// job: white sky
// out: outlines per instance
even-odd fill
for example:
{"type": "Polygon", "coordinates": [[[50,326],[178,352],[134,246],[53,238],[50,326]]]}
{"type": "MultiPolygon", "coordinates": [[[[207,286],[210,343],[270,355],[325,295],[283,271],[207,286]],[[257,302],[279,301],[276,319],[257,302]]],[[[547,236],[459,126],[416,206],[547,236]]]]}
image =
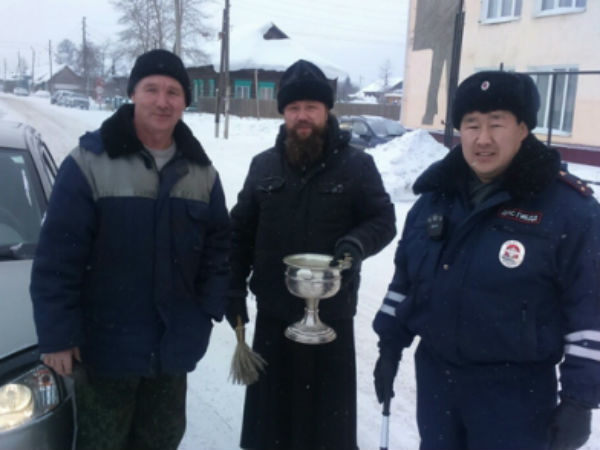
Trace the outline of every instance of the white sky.
{"type": "MultiPolygon", "coordinates": [[[[306,48],[322,55],[346,70],[351,76],[354,83],[364,86],[379,77],[382,65],[389,58],[393,76],[403,76],[408,0],[322,0],[318,2],[305,0],[231,0],[231,27],[243,25],[249,22],[261,22],[271,21],[306,48]]],[[[117,41],[120,28],[118,21],[119,15],[108,0],[3,0],[0,9],[0,76],[4,76],[5,61],[9,71],[16,67],[18,51],[31,67],[32,52],[35,51],[36,67],[48,65],[48,43],[51,39],[54,51],[62,39],[68,38],[80,45],[82,37],[82,17],[86,16],[87,38],[96,44],[101,44],[108,40],[117,41]]],[[[207,11],[212,14],[211,22],[215,28],[220,26],[224,0],[207,0],[207,11]]]]}

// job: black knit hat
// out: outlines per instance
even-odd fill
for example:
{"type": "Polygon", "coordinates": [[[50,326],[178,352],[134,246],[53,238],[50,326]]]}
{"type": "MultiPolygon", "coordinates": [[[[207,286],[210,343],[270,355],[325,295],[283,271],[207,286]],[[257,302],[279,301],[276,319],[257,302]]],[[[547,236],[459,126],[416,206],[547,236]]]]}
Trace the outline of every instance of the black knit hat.
{"type": "Polygon", "coordinates": [[[315,65],[309,61],[299,60],[288,67],[281,78],[277,97],[278,103],[278,111],[282,114],[286,105],[295,101],[302,100],[314,100],[319,101],[325,104],[327,108],[332,109],[334,102],[334,95],[332,87],[322,71],[315,65]]]}
{"type": "Polygon", "coordinates": [[[139,56],[136,60],[130,75],[127,88],[127,95],[131,96],[138,82],[145,77],[152,75],[165,75],[173,78],[178,81],[181,85],[185,94],[186,106],[189,106],[191,102],[191,90],[189,77],[181,59],[175,54],[166,50],[160,49],[153,49],[139,56]]]}
{"type": "Polygon", "coordinates": [[[475,111],[484,113],[496,110],[505,110],[514,114],[519,122],[524,122],[530,130],[536,127],[537,121],[537,113],[540,106],[540,97],[536,86],[533,80],[529,75],[512,72],[496,71],[484,71],[473,74],[462,82],[458,87],[455,93],[452,111],[452,121],[455,128],[459,130],[463,115],[475,111]]]}

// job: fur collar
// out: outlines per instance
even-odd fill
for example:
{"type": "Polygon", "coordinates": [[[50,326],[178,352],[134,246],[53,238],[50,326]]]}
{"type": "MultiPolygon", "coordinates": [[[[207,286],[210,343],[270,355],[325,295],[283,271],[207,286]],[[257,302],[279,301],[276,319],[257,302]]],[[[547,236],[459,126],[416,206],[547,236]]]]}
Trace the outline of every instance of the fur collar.
{"type": "MultiPolygon", "coordinates": [[[[100,128],[100,135],[103,148],[111,158],[115,158],[136,153],[144,149],[142,142],[137,137],[133,123],[134,104],[125,104],[118,109],[113,115],[103,122],[100,128]]],[[[180,120],[174,129],[173,136],[177,146],[177,150],[185,157],[203,166],[209,165],[211,163],[200,143],[194,136],[191,130],[180,120]]]]}
{"type": "MultiPolygon", "coordinates": [[[[554,149],[548,148],[530,133],[523,141],[520,149],[503,175],[502,186],[512,197],[521,198],[531,198],[536,196],[540,193],[557,177],[560,167],[560,154],[554,149]]],[[[430,166],[424,173],[419,176],[413,187],[415,194],[435,191],[441,193],[451,193],[462,189],[468,177],[470,170],[462,154],[462,147],[458,145],[448,153],[446,157],[430,166]]]]}

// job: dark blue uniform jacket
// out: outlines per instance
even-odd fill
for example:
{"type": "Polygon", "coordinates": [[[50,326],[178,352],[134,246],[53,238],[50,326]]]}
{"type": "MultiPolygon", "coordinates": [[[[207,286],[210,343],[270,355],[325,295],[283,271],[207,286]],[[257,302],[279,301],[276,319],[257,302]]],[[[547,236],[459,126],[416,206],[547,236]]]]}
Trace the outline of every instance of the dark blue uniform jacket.
{"type": "Polygon", "coordinates": [[[78,147],[63,162],[55,183],[33,266],[31,290],[41,353],[47,353],[80,346],[84,363],[99,373],[121,375],[133,374],[146,375],[158,372],[182,373],[193,369],[206,350],[213,320],[221,320],[224,309],[224,300],[229,280],[230,224],[219,177],[199,143],[181,120],[173,132],[178,152],[158,173],[153,159],[136,137],[132,122],[133,105],[125,105],[102,124],[100,130],[82,136],[78,147]]]}
{"type": "Polygon", "coordinates": [[[474,208],[470,206],[467,185],[470,171],[458,146],[446,158],[432,165],[415,183],[414,192],[422,194],[408,215],[395,258],[396,272],[373,326],[382,339],[395,344],[398,349],[408,346],[417,334],[424,345],[448,363],[462,365],[561,364],[562,393],[586,405],[597,406],[600,402],[600,208],[588,188],[572,175],[560,170],[558,153],[547,148],[531,135],[524,140],[520,150],[503,176],[501,188],[474,208]],[[443,229],[440,236],[431,221],[443,216],[443,229]]]}

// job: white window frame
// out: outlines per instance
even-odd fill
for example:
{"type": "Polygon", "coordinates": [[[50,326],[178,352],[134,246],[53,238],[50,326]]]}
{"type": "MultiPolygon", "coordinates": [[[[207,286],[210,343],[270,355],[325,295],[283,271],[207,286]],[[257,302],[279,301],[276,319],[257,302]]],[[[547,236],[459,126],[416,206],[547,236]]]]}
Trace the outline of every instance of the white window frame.
{"type": "Polygon", "coordinates": [[[250,86],[246,85],[236,85],[235,88],[234,98],[245,99],[249,99],[250,97],[250,86]]]}
{"type": "MultiPolygon", "coordinates": [[[[521,15],[521,10],[516,16],[515,11],[516,7],[519,0],[509,0],[512,2],[511,9],[511,14],[506,16],[501,16],[502,4],[502,0],[497,0],[497,11],[498,15],[494,17],[488,17],[489,4],[493,0],[482,0],[481,19],[482,24],[491,24],[519,20],[521,15]]],[[[528,0],[520,0],[522,9],[522,3],[528,0]]]]}
{"type": "Polygon", "coordinates": [[[575,6],[577,0],[570,0],[572,6],[559,6],[559,0],[551,0],[554,4],[553,9],[542,10],[543,0],[536,0],[536,6],[535,10],[538,17],[566,14],[585,12],[588,0],[586,0],[586,6],[581,7],[575,6]]]}
{"type": "MultiPolygon", "coordinates": [[[[566,109],[569,80],[572,76],[577,77],[577,73],[568,76],[561,92],[555,92],[555,98],[562,97],[560,115],[560,120],[558,128],[552,128],[552,134],[560,136],[571,136],[573,126],[570,131],[563,130],[566,114],[566,109]]],[[[545,107],[543,123],[538,123],[534,131],[535,133],[544,134],[548,132],[548,127],[553,125],[548,123],[550,109],[549,108],[551,93],[551,85],[552,77],[548,75],[548,86],[546,92],[540,92],[540,96],[545,96],[545,103],[543,97],[540,108],[545,107]]],[[[529,67],[528,70],[532,72],[548,72],[553,71],[560,72],[579,71],[578,67],[571,65],[564,65],[562,66],[545,66],[529,67]]],[[[577,102],[577,91],[575,87],[574,97],[573,116],[575,115],[575,109],[577,102]]],[[[539,91],[538,80],[538,75],[532,75],[535,83],[539,91]]],[[[571,123],[574,124],[574,117],[571,117],[571,123]]]]}
{"type": "Polygon", "coordinates": [[[258,98],[261,100],[273,100],[274,98],[274,88],[270,86],[259,86],[258,90],[259,94],[258,98]]]}

